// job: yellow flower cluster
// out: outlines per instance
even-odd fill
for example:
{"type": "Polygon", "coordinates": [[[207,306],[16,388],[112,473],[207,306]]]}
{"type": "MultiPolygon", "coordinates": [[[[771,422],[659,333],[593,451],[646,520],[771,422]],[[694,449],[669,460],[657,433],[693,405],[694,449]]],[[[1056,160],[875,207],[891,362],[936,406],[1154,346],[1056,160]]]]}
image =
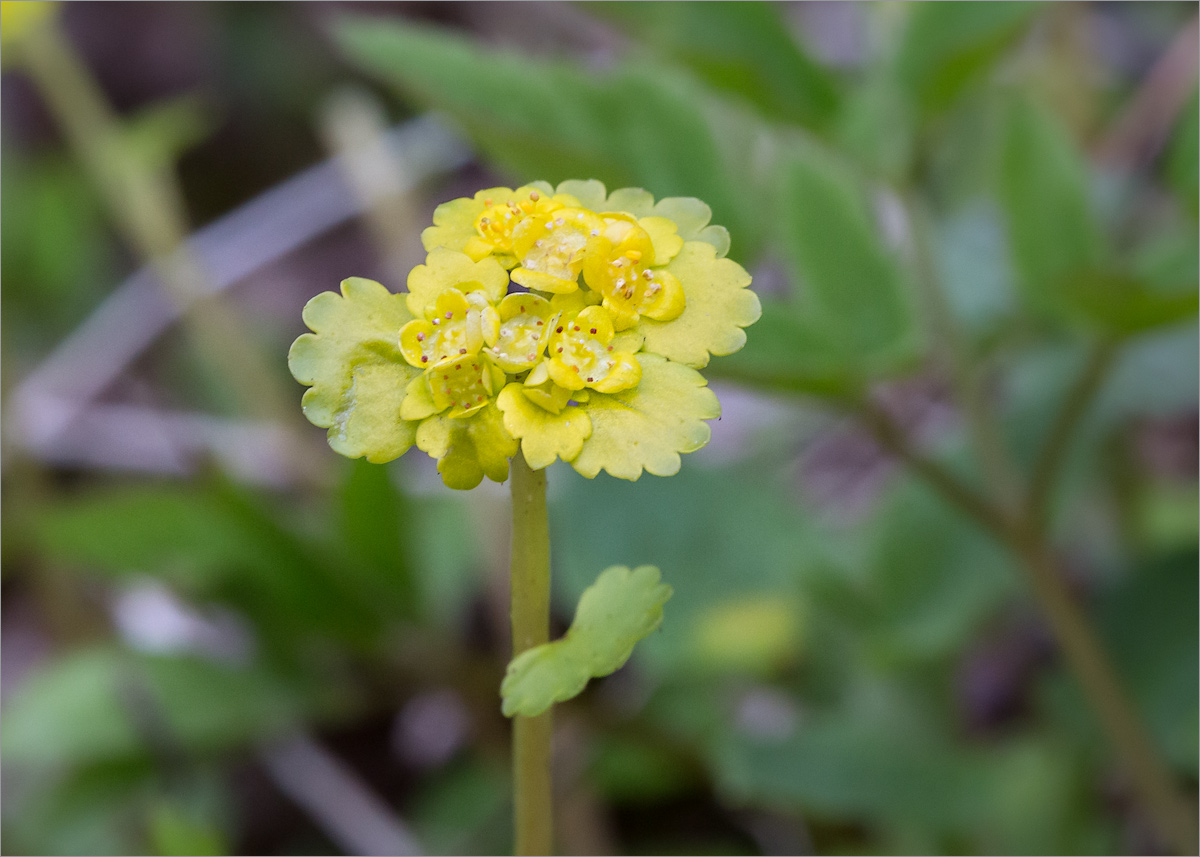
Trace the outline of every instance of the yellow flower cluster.
{"type": "Polygon", "coordinates": [[[314,332],[299,337],[289,357],[294,376],[313,387],[305,394],[304,409],[311,421],[327,428],[335,450],[379,462],[392,459],[414,444],[439,460],[439,470],[450,487],[473,488],[485,475],[502,482],[519,444],[529,465],[538,470],[560,457],[591,478],[601,470],[633,480],[644,470],[663,476],[678,471],[680,453],[699,449],[710,436],[705,420],[719,416],[719,405],[698,371],[713,354],[727,354],[740,348],[760,309],[744,269],[726,258],[728,233],[709,224],[709,207],[689,197],[656,201],[640,188],[608,192],[598,181],[568,181],[555,188],[539,182],[516,189],[494,188],[440,205],[422,236],[429,257],[409,275],[407,294],[393,295],[371,280],[345,280],[341,296],[323,292],[306,307],[305,320],[314,332]]]}

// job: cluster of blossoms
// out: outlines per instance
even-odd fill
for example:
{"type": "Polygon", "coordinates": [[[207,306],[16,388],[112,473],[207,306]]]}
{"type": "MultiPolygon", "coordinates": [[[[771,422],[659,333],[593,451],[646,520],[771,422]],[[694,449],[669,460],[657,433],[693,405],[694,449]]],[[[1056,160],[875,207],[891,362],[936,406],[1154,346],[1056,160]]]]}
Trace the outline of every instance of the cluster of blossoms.
{"type": "Polygon", "coordinates": [[[635,480],[644,469],[659,476],[677,473],[680,453],[698,450],[710,438],[706,420],[719,416],[718,402],[697,369],[745,344],[744,328],[759,318],[760,307],[745,269],[725,257],[730,242],[725,228],[707,225],[712,213],[704,203],[692,198],[655,199],[642,189],[607,190],[595,180],[491,189],[440,205],[422,236],[428,259],[410,273],[406,294],[393,294],[374,281],[353,277],[342,282],[341,293],[323,292],[306,305],[303,318],[312,331],[294,342],[288,361],[296,380],[311,386],[302,400],[306,417],[328,430],[331,447],[343,454],[384,463],[415,445],[438,460],[438,470],[450,488],[472,488],[485,476],[502,482],[519,447],[531,468],[541,469],[560,457],[590,479],[602,469],[615,476],[635,480]]]}

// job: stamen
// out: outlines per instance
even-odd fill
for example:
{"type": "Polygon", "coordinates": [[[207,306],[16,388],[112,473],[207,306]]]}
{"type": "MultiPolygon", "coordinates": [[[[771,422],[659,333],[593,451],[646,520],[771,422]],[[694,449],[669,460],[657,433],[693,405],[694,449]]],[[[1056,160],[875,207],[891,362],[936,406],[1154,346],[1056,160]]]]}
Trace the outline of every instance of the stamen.
{"type": "Polygon", "coordinates": [[[459,354],[461,355],[465,355],[467,353],[467,349],[465,348],[460,348],[459,350],[459,354]]]}
{"type": "Polygon", "coordinates": [[[590,331],[590,333],[594,335],[597,333],[597,329],[595,328],[591,328],[590,331]]]}
{"type": "Polygon", "coordinates": [[[432,324],[437,325],[439,325],[441,320],[437,318],[432,319],[432,324]]]}
{"type": "Polygon", "coordinates": [[[420,362],[424,363],[428,362],[428,356],[424,355],[422,355],[420,359],[420,362]]]}
{"type": "Polygon", "coordinates": [[[534,191],[529,194],[530,199],[536,202],[540,197],[539,192],[534,191]]]}
{"type": "Polygon", "coordinates": [[[421,342],[425,340],[426,336],[424,332],[419,332],[416,337],[419,342],[421,342]]]}
{"type": "Polygon", "coordinates": [[[449,320],[453,319],[455,313],[451,312],[447,312],[445,315],[445,319],[449,320]]]}

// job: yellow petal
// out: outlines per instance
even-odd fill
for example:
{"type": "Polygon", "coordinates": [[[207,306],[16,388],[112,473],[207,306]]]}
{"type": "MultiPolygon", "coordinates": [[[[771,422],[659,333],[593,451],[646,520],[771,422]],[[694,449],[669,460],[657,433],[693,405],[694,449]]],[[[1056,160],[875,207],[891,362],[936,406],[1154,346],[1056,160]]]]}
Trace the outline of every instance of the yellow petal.
{"type": "Polygon", "coordinates": [[[580,333],[595,337],[601,341],[605,346],[613,340],[614,332],[611,316],[602,306],[589,306],[580,311],[571,324],[571,329],[580,333]]]}
{"type": "Polygon", "coordinates": [[[569,366],[557,356],[553,356],[546,364],[550,377],[556,384],[569,390],[579,390],[585,387],[586,383],[575,368],[569,366]]]}
{"type": "Polygon", "coordinates": [[[641,378],[641,369],[638,360],[631,354],[614,353],[616,364],[606,377],[599,382],[591,385],[597,392],[608,394],[628,389],[637,385],[641,378]]]}
{"type": "Polygon", "coordinates": [[[654,259],[645,263],[649,265],[660,266],[666,265],[682,249],[684,241],[677,233],[677,225],[672,221],[664,217],[654,216],[639,219],[638,225],[649,234],[653,247],[654,259]]]}
{"type": "Polygon", "coordinates": [[[512,273],[512,281],[529,289],[554,294],[566,294],[578,290],[578,284],[577,280],[563,278],[546,273],[531,270],[518,266],[512,273]]]}
{"type": "Polygon", "coordinates": [[[658,321],[669,321],[679,317],[686,308],[686,297],[682,286],[678,279],[669,271],[661,270],[655,272],[655,282],[662,287],[656,299],[644,310],[643,315],[658,321]]]}
{"type": "Polygon", "coordinates": [[[544,468],[558,458],[569,461],[576,456],[591,433],[591,424],[584,407],[564,407],[557,413],[550,412],[529,399],[523,384],[510,383],[501,392],[496,403],[503,414],[505,428],[514,436],[521,439],[521,449],[530,467],[534,469],[544,468]]]}
{"type": "Polygon", "coordinates": [[[749,274],[733,260],[718,258],[714,246],[703,242],[688,242],[666,270],[680,280],[687,304],[681,315],[669,322],[643,318],[635,328],[645,336],[644,350],[656,353],[695,368],[705,367],[712,355],[732,354],[743,346],[746,338],[743,328],[755,322],[761,314],[761,306],[756,295],[747,288],[751,281],[749,274]]]}
{"type": "Polygon", "coordinates": [[[417,368],[426,369],[430,364],[431,349],[429,345],[433,340],[436,330],[432,323],[424,319],[416,319],[406,324],[400,331],[399,337],[400,347],[404,357],[409,364],[417,368]]]}
{"type": "Polygon", "coordinates": [[[440,410],[434,402],[431,395],[430,386],[426,377],[423,373],[408,384],[400,412],[401,419],[412,421],[420,421],[436,413],[440,410]]]}
{"type": "MultiPolygon", "coordinates": [[[[531,383],[528,377],[522,386],[525,397],[530,401],[552,414],[558,414],[571,403],[575,392],[559,386],[549,379],[548,374],[544,378],[531,383]]],[[[546,364],[541,364],[543,368],[546,364]]]]}
{"type": "Polygon", "coordinates": [[[720,416],[719,403],[701,375],[693,369],[652,354],[638,354],[643,376],[636,387],[610,395],[593,393],[585,407],[592,424],[592,433],[571,465],[582,475],[592,479],[602,469],[619,478],[636,480],[644,470],[659,476],[673,475],[680,467],[680,454],[697,450],[709,442],[710,428],[704,421],[720,416]]]}

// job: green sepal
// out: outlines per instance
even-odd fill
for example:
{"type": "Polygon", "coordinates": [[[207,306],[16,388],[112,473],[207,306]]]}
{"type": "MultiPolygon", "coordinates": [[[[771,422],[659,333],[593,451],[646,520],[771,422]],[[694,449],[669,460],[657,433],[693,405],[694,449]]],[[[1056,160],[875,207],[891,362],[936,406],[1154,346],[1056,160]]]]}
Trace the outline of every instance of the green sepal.
{"type": "Polygon", "coordinates": [[[663,606],[673,593],[672,587],[661,582],[659,568],[647,565],[631,570],[624,566],[613,566],[603,571],[581,597],[571,627],[562,639],[527,650],[511,661],[501,686],[502,710],[505,716],[536,716],[557,702],[568,700],[581,692],[591,678],[605,676],[619,669],[629,658],[636,643],[658,628],[663,619],[663,606]]]}

